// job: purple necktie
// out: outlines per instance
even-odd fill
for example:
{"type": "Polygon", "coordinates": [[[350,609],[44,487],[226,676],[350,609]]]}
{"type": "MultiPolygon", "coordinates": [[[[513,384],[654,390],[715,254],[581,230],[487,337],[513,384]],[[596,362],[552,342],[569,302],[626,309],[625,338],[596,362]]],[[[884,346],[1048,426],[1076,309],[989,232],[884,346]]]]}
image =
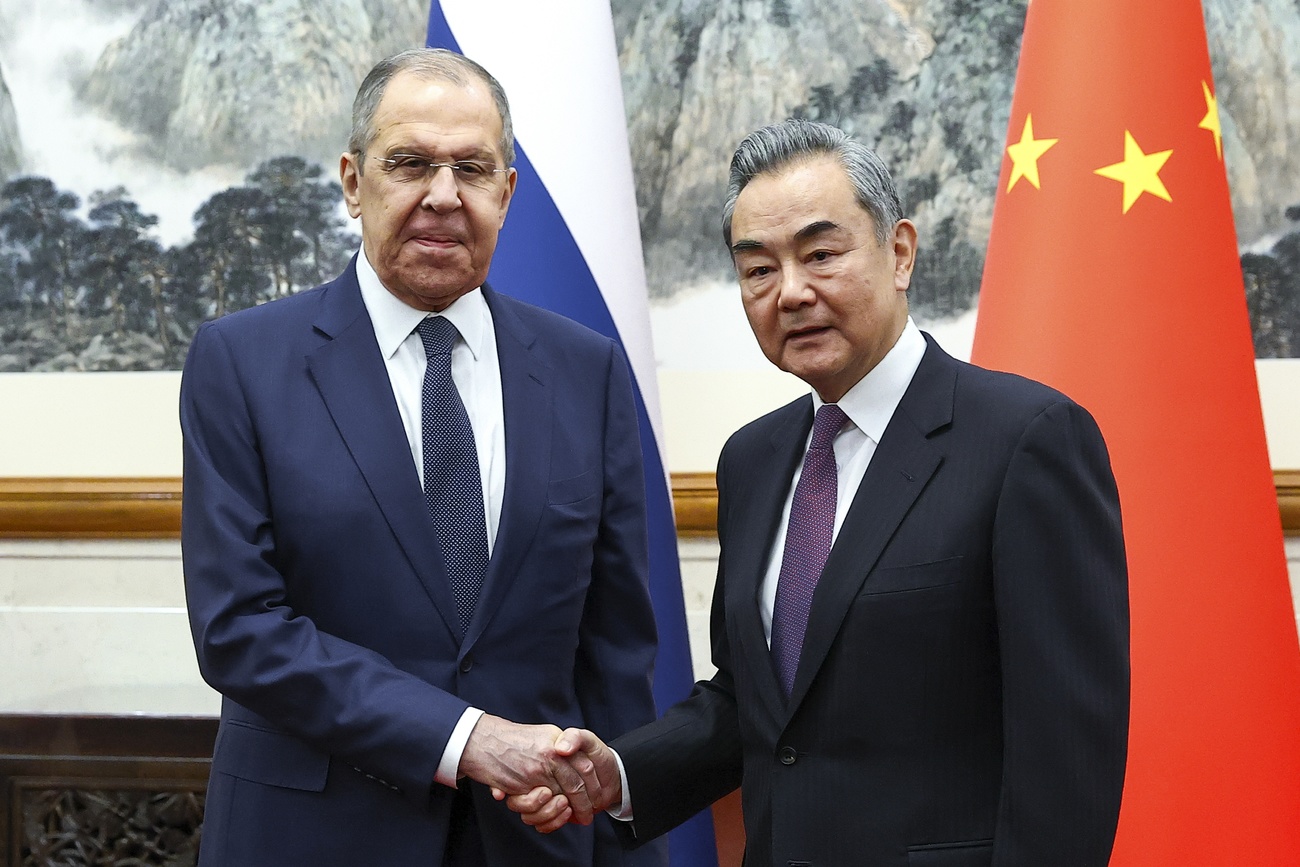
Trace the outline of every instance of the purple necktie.
{"type": "Polygon", "coordinates": [[[837,471],[832,442],[848,417],[836,404],[825,404],[817,411],[811,441],[793,497],[776,594],[771,629],[771,649],[778,675],[787,696],[791,693],[803,645],[813,595],[831,548],[837,501],[837,471]]]}
{"type": "Polygon", "coordinates": [[[480,471],[472,428],[465,408],[451,376],[451,352],[459,332],[447,318],[439,316],[426,318],[416,327],[426,352],[427,364],[422,393],[422,444],[425,499],[439,544],[443,552],[463,634],[467,628],[484,580],[488,559],[485,513],[480,471]]]}

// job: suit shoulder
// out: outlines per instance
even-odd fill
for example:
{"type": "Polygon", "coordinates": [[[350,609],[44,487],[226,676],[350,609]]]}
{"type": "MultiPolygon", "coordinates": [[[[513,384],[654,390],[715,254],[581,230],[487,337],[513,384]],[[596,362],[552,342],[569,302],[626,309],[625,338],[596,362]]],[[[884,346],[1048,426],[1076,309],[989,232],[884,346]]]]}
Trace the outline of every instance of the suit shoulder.
{"type": "Polygon", "coordinates": [[[775,432],[791,425],[797,425],[811,417],[811,396],[804,395],[747,423],[729,436],[723,447],[722,454],[724,458],[733,454],[746,454],[752,448],[769,440],[775,432]]]}
{"type": "Polygon", "coordinates": [[[541,333],[556,335],[564,339],[603,345],[613,342],[610,338],[564,315],[521,300],[493,289],[488,297],[500,312],[517,317],[521,322],[541,333]]]}
{"type": "Polygon", "coordinates": [[[608,370],[615,363],[628,364],[624,351],[616,340],[563,315],[493,291],[487,295],[495,324],[499,332],[504,329],[539,351],[539,356],[562,369],[589,371],[608,370]]]}
{"type": "Polygon", "coordinates": [[[1038,381],[1018,374],[988,369],[968,362],[954,361],[958,366],[958,401],[977,401],[993,410],[1011,415],[1035,414],[1050,406],[1059,404],[1078,405],[1073,399],[1061,391],[1038,381]]]}
{"type": "Polygon", "coordinates": [[[265,370],[297,365],[321,339],[314,327],[323,320],[340,330],[366,314],[355,280],[346,273],[334,281],[285,297],[233,312],[201,324],[193,336],[185,367],[207,356],[199,347],[206,346],[210,352],[214,345],[223,345],[237,363],[265,370]]]}
{"type": "Polygon", "coordinates": [[[268,332],[277,332],[288,325],[308,319],[319,309],[320,300],[324,293],[332,284],[327,284],[230,313],[204,323],[203,327],[214,328],[232,337],[250,336],[268,332]]]}
{"type": "Polygon", "coordinates": [[[1098,422],[1089,410],[1061,391],[1030,378],[1015,374],[991,370],[959,361],[959,368],[953,406],[953,421],[967,434],[982,437],[986,445],[1002,441],[1009,447],[1014,447],[1029,430],[1047,430],[1061,422],[1078,431],[1087,431],[1089,436],[1101,436],[1098,422]],[[1047,428],[1038,427],[1039,423],[1049,419],[1057,419],[1047,428]]]}

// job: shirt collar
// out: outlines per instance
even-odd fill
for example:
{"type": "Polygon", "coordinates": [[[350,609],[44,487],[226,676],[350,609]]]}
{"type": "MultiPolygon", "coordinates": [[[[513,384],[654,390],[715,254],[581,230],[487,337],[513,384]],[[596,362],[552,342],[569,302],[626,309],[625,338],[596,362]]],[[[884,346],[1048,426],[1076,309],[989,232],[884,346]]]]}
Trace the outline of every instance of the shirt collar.
{"type": "Polygon", "coordinates": [[[449,319],[455,326],[476,360],[480,357],[490,314],[481,287],[476,288],[457,299],[445,309],[434,314],[411,307],[385,288],[362,249],[356,259],[356,273],[364,304],[370,317],[381,353],[385,359],[391,359],[401,345],[427,315],[442,315],[449,319]]]}
{"type": "MultiPolygon", "coordinates": [[[[882,359],[837,402],[853,424],[877,444],[909,385],[925,353],[926,341],[909,315],[904,329],[896,343],[882,359]]],[[[814,390],[812,394],[814,413],[825,403],[814,390]]]]}

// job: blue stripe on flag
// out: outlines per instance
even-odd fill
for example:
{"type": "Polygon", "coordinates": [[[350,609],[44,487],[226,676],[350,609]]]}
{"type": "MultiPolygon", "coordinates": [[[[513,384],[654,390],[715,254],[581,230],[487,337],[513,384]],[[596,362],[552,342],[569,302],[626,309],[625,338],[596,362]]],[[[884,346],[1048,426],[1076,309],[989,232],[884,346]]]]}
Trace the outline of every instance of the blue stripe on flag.
{"type": "MultiPolygon", "coordinates": [[[[489,275],[489,281],[518,299],[555,311],[623,344],[615,324],[598,285],[549,192],[517,140],[516,151],[517,187],[510,206],[507,231],[500,236],[489,275]]],[[[666,475],[653,429],[637,383],[635,391],[645,467],[649,542],[649,582],[659,636],[653,691],[659,714],[689,694],[694,680],[685,615],[676,534],[666,475]]],[[[709,812],[705,810],[669,834],[670,861],[676,867],[714,867],[717,863],[714,830],[709,812]]],[[[426,44],[461,52],[437,0],[432,0],[426,44]]]]}

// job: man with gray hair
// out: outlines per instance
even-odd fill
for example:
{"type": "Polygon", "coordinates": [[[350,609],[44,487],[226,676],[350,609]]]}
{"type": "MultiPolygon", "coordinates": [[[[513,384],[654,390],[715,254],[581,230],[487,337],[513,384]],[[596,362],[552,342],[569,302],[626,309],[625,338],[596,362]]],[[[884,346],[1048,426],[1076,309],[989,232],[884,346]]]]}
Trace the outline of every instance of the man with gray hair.
{"type": "MultiPolygon", "coordinates": [[[[1065,396],[1036,382],[955,361],[911,322],[906,297],[919,244],[887,170],[872,151],[832,126],[794,120],[758,130],[742,142],[733,159],[723,224],[747,318],[766,358],[810,384],[812,393],[740,429],[724,447],[718,467],[720,560],[712,615],[714,676],[656,722],[604,744],[589,731],[565,730],[560,751],[582,750],[593,759],[629,841],[650,840],[736,787],[741,787],[748,865],[928,865],[932,867],[1104,867],[1113,845],[1125,768],[1129,695],[1127,576],[1117,491],[1102,436],[1089,413],[1065,396]]],[[[538,830],[552,831],[573,812],[566,798],[541,789],[508,800],[538,830]]]]}
{"type": "MultiPolygon", "coordinates": [[[[204,324],[193,341],[180,394],[185,463],[182,541],[188,606],[200,669],[224,699],[208,794],[200,865],[224,867],[463,867],[629,863],[606,816],[590,825],[601,784],[589,760],[556,755],[557,726],[584,726],[611,737],[654,719],[651,683],[656,634],[648,591],[643,473],[629,369],[616,343],[574,323],[496,292],[483,283],[517,182],[509,108],[500,84],[479,65],[447,50],[412,50],[381,61],[361,84],[340,176],[349,213],[361,220],[362,248],[343,274],[322,287],[204,324]],[[518,794],[540,785],[563,791],[581,823],[546,839],[521,826],[491,792],[518,794]]],[[[666,863],[660,846],[632,860],[649,867],[666,863]]]]}

